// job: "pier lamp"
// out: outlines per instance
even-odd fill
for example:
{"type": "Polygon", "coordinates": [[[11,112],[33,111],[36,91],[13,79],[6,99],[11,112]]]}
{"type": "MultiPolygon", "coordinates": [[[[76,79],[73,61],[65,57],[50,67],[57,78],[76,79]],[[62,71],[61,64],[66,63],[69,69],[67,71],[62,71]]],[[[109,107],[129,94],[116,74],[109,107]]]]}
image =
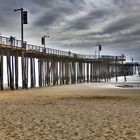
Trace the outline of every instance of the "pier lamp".
{"type": "Polygon", "coordinates": [[[102,46],[100,42],[97,44],[95,45],[99,47],[98,50],[99,56],[98,56],[100,59],[100,53],[102,49],[102,46]]]}
{"type": "Polygon", "coordinates": [[[102,49],[102,45],[101,47],[100,41],[98,45],[99,47],[99,59],[100,57],[100,52],[102,49]]]}
{"type": "Polygon", "coordinates": [[[46,51],[45,44],[46,44],[45,41],[46,43],[45,38],[50,36],[44,36],[41,38],[41,42],[43,46],[44,44],[43,52],[46,53],[46,51]]]}
{"type": "Polygon", "coordinates": [[[49,36],[43,36],[41,39],[42,46],[43,44],[45,49],[46,42],[45,44],[46,41],[45,40],[46,37],[51,37],[49,36]]]}
{"type": "MultiPolygon", "coordinates": [[[[25,10],[22,8],[18,9],[15,9],[14,12],[20,11],[21,15],[21,48],[26,48],[25,42],[23,45],[23,24],[28,24],[27,21],[27,11],[23,11],[25,10]]],[[[27,88],[27,78],[25,74],[25,65],[24,58],[22,57],[22,67],[23,65],[22,72],[22,77],[23,81],[22,79],[22,84],[23,88],[27,88]]],[[[24,52],[22,52],[22,56],[23,56],[24,56],[24,52]]]]}
{"type": "Polygon", "coordinates": [[[23,11],[25,10],[22,8],[18,9],[15,9],[14,12],[20,11],[21,13],[21,47],[23,47],[23,24],[28,24],[27,19],[27,11],[23,11]]]}

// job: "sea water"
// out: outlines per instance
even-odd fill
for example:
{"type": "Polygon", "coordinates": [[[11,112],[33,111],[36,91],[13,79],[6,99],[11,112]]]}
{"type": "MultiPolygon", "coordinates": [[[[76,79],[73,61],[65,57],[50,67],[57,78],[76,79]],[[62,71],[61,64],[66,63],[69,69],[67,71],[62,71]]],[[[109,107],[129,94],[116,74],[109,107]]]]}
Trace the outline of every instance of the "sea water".
{"type": "MultiPolygon", "coordinates": [[[[129,76],[126,76],[126,82],[123,76],[119,77],[118,78],[118,82],[117,80],[116,85],[117,87],[126,88],[140,88],[140,76],[138,75],[133,75],[129,76]]],[[[115,82],[115,78],[112,78],[111,82],[115,82]]]]}

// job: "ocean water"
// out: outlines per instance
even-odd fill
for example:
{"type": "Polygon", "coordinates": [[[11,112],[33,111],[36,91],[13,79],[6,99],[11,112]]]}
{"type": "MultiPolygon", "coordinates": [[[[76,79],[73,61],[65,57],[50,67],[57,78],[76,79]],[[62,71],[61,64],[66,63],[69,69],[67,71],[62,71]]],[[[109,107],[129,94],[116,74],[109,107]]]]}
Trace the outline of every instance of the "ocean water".
{"type": "MultiPolygon", "coordinates": [[[[136,82],[140,83],[140,76],[138,75],[132,75],[130,76],[126,76],[126,82],[132,82],[136,83],[136,82]]],[[[118,82],[125,82],[124,77],[125,76],[122,76],[118,77],[118,82]]],[[[115,77],[111,79],[111,82],[116,82],[116,78],[115,77]]]]}
{"type": "Polygon", "coordinates": [[[126,81],[125,81],[123,76],[119,77],[118,78],[118,82],[114,81],[117,79],[113,78],[112,78],[111,82],[116,83],[116,86],[122,88],[137,88],[135,89],[139,88],[140,90],[140,76],[138,75],[134,75],[130,76],[126,76],[126,81]]]}

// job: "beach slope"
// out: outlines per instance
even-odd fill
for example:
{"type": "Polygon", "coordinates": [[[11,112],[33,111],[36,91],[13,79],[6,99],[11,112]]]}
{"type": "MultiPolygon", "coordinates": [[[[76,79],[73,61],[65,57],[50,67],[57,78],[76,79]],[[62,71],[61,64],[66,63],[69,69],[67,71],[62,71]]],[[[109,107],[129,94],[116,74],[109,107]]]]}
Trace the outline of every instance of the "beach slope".
{"type": "Polygon", "coordinates": [[[139,140],[140,138],[140,89],[129,89],[118,88],[113,85],[106,83],[95,83],[91,84],[83,84],[63,86],[57,86],[53,87],[11,91],[7,90],[0,92],[0,139],[3,140],[69,140],[139,140]]]}

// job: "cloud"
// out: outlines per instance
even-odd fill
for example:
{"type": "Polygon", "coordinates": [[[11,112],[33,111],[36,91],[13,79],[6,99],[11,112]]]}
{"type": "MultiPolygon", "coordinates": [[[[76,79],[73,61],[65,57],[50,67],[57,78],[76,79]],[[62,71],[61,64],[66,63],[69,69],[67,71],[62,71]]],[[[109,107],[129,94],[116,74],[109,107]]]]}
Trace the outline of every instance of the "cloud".
{"type": "Polygon", "coordinates": [[[48,12],[44,14],[44,15],[37,19],[37,20],[34,25],[37,26],[45,26],[43,27],[51,25],[55,23],[56,23],[56,22],[59,18],[59,21],[61,17],[60,17],[58,13],[49,11],[48,12]]]}
{"type": "Polygon", "coordinates": [[[50,37],[47,42],[51,47],[55,46],[55,48],[64,49],[64,50],[71,49],[78,52],[82,51],[88,54],[95,44],[100,41],[104,47],[104,52],[116,50],[122,54],[122,50],[128,54],[136,53],[140,51],[139,47],[140,29],[139,22],[140,24],[140,1],[138,0],[93,0],[44,0],[30,0],[26,1],[12,0],[1,0],[0,9],[0,32],[4,33],[9,36],[9,34],[15,34],[19,39],[20,35],[20,13],[13,12],[14,9],[23,7],[24,9],[28,11],[28,16],[29,24],[24,26],[24,31],[25,39],[30,43],[40,45],[40,39],[44,34],[49,33],[50,37]]]}
{"type": "Polygon", "coordinates": [[[62,22],[67,19],[68,16],[72,16],[79,11],[80,11],[84,3],[84,1],[76,0],[78,1],[68,0],[65,2],[61,4],[60,1],[49,0],[44,2],[43,1],[38,3],[38,1],[34,1],[41,6],[43,6],[44,9],[45,7],[45,12],[43,12],[43,14],[38,18],[37,19],[34,24],[36,26],[53,26],[54,23],[57,26],[62,22]],[[41,4],[44,3],[43,5],[41,4]]]}
{"type": "Polygon", "coordinates": [[[99,10],[95,11],[91,11],[85,15],[75,19],[76,20],[73,20],[68,23],[68,27],[65,29],[70,30],[76,30],[74,31],[80,30],[84,30],[92,28],[93,25],[97,24],[97,22],[101,21],[109,14],[108,11],[102,10],[99,10]]]}
{"type": "Polygon", "coordinates": [[[140,4],[140,1],[138,0],[113,0],[114,4],[123,10],[128,10],[126,11],[131,10],[128,8],[134,9],[139,8],[140,4]]]}
{"type": "Polygon", "coordinates": [[[122,16],[119,20],[118,18],[116,21],[109,22],[111,23],[107,25],[104,29],[103,33],[114,34],[112,33],[116,34],[116,33],[120,34],[124,34],[123,32],[127,31],[126,33],[132,32],[130,31],[133,30],[134,27],[139,27],[140,17],[140,15],[133,15],[127,16],[127,15],[123,17],[122,16]]]}

